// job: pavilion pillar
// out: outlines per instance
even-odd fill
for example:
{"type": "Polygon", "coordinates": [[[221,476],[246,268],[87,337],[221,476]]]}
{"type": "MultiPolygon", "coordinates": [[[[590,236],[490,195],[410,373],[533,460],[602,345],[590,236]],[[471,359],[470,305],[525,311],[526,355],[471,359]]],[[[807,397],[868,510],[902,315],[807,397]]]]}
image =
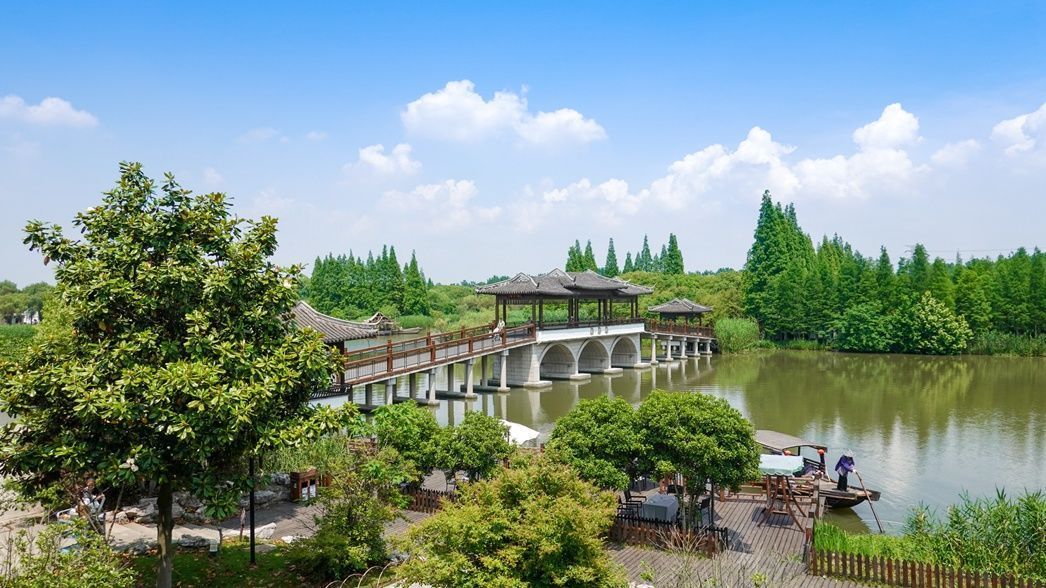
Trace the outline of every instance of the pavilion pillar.
{"type": "Polygon", "coordinates": [[[672,351],[672,347],[673,337],[668,336],[666,340],[666,354],[665,358],[667,362],[673,361],[672,351]]]}
{"type": "Polygon", "coordinates": [[[373,384],[368,382],[365,386],[364,401],[365,406],[373,406],[373,384]]]}
{"type": "Polygon", "coordinates": [[[385,406],[391,406],[395,401],[397,386],[397,380],[393,378],[385,382],[385,406]]]}
{"type": "Polygon", "coordinates": [[[538,328],[541,328],[543,324],[543,299],[539,299],[538,304],[538,328]]]}
{"type": "Polygon", "coordinates": [[[657,343],[657,335],[651,335],[651,342],[650,365],[657,365],[658,363],[657,355],[656,351],[657,343]]]}
{"type": "Polygon", "coordinates": [[[510,390],[507,384],[508,370],[509,350],[501,351],[500,374],[500,384],[498,390],[506,392],[510,390]]]}
{"type": "Polygon", "coordinates": [[[486,386],[488,383],[487,375],[488,371],[488,355],[483,355],[480,360],[480,386],[486,386]]]}
{"type": "Polygon", "coordinates": [[[408,397],[413,400],[417,398],[418,393],[417,378],[418,373],[412,373],[408,375],[408,397]]]}
{"type": "Polygon", "coordinates": [[[465,362],[465,398],[475,398],[476,396],[474,389],[474,379],[473,375],[474,361],[473,359],[467,359],[465,362]]]}
{"type": "Polygon", "coordinates": [[[455,389],[454,381],[455,379],[455,363],[451,363],[446,366],[447,382],[447,391],[451,393],[458,392],[455,389]]]}
{"type": "Polygon", "coordinates": [[[437,368],[433,368],[428,371],[428,392],[427,405],[434,406],[438,405],[438,401],[436,397],[436,376],[437,368]]]}

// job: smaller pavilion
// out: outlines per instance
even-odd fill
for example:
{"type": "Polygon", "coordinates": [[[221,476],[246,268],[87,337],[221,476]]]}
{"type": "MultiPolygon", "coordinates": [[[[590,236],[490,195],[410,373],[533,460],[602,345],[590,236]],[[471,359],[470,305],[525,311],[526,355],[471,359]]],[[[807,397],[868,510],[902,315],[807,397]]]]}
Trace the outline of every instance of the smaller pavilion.
{"type": "Polygon", "coordinates": [[[566,322],[556,321],[567,326],[577,326],[589,324],[607,324],[624,321],[636,322],[642,320],[640,316],[638,296],[653,293],[651,288],[637,285],[615,278],[604,277],[590,270],[582,272],[567,272],[557,269],[543,274],[531,275],[520,273],[510,279],[476,288],[476,294],[492,295],[496,297],[495,320],[508,324],[508,306],[530,306],[530,319],[540,329],[551,325],[545,321],[545,304],[565,305],[567,311],[566,322]],[[628,311],[615,313],[615,303],[618,309],[624,308],[628,311]],[[583,304],[589,304],[585,312],[581,311],[583,304]]]}
{"type": "Polygon", "coordinates": [[[703,315],[711,312],[713,308],[696,303],[685,298],[676,298],[667,302],[647,308],[650,313],[658,313],[661,321],[667,321],[676,322],[679,318],[683,318],[686,323],[691,323],[696,316],[699,326],[703,321],[703,315]]]}

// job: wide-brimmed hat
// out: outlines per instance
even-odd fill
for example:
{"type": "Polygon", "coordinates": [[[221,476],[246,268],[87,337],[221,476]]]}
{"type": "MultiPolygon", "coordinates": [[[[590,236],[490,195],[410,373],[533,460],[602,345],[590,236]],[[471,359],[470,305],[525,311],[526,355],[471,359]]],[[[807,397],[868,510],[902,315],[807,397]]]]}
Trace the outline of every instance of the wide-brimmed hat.
{"type": "Polygon", "coordinates": [[[852,458],[854,457],[854,452],[850,449],[846,449],[843,453],[844,456],[852,458]]]}

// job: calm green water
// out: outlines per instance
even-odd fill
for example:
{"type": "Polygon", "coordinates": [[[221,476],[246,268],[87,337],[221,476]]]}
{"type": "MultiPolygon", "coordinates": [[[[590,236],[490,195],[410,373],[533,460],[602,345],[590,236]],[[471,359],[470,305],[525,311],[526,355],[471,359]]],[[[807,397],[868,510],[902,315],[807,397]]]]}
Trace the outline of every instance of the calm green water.
{"type": "MultiPolygon", "coordinates": [[[[518,390],[503,394],[482,394],[472,404],[478,410],[533,427],[547,435],[556,421],[582,399],[610,395],[638,404],[652,389],[698,391],[723,397],[760,428],[778,430],[829,445],[829,468],[845,448],[855,450],[857,466],[868,486],[883,491],[883,497],[874,507],[891,530],[897,531],[910,507],[920,502],[939,507],[955,502],[963,489],[975,496],[992,495],[998,486],[1012,493],[1046,487],[1046,359],[995,357],[931,357],[783,351],[749,356],[714,356],[610,376],[593,376],[591,382],[578,384],[561,382],[540,391],[518,390]]],[[[870,509],[865,503],[850,511],[836,511],[831,518],[851,529],[875,527],[870,509]]],[[[443,401],[436,414],[443,423],[462,419],[464,401],[443,401]]]]}

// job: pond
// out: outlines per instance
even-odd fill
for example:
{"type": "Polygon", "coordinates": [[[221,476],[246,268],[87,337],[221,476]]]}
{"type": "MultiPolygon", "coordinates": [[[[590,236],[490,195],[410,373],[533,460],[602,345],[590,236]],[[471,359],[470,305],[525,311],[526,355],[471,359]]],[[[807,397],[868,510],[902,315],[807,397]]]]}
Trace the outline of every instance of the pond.
{"type": "MultiPolygon", "coordinates": [[[[745,355],[732,355],[697,358],[644,370],[629,370],[614,376],[594,376],[586,383],[556,382],[552,387],[538,390],[520,389],[501,394],[482,394],[472,403],[476,409],[538,429],[545,439],[557,420],[582,399],[611,395],[637,404],[653,389],[698,391],[724,398],[760,428],[780,431],[827,444],[829,468],[847,447],[855,452],[857,466],[866,483],[884,494],[874,507],[889,531],[899,532],[910,508],[921,502],[940,510],[958,500],[960,492],[967,491],[973,496],[990,496],[1000,487],[1012,494],[1046,487],[1046,359],[999,357],[937,357],[782,351],[745,355]]],[[[867,503],[852,509],[832,512],[831,520],[855,531],[876,527],[867,503]]],[[[441,423],[461,421],[465,401],[442,401],[436,411],[441,423]]]]}

